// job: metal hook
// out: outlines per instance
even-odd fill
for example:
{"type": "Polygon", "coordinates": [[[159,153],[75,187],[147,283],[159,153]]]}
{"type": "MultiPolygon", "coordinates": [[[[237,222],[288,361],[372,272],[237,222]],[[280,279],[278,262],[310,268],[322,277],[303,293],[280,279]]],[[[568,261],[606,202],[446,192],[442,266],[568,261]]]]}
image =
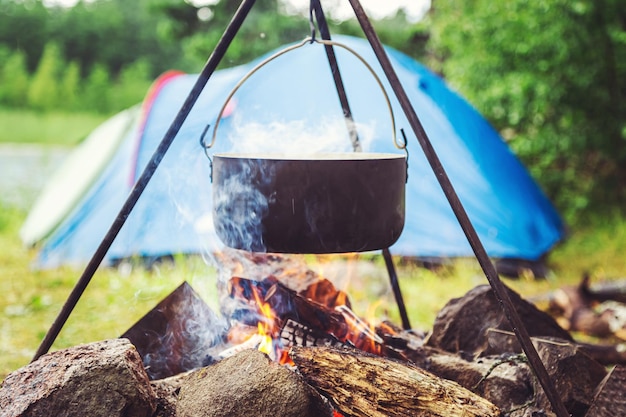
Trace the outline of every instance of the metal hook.
{"type": "Polygon", "coordinates": [[[407,138],[405,132],[403,128],[400,129],[403,141],[403,146],[400,148],[405,151],[406,157],[406,176],[405,183],[408,183],[409,173],[409,153],[407,145],[407,138]]]}
{"type": "Polygon", "coordinates": [[[209,161],[210,173],[210,180],[212,183],[213,179],[213,165],[211,157],[209,153],[209,150],[212,145],[212,143],[207,145],[205,138],[206,138],[207,133],[209,130],[211,125],[207,124],[205,128],[203,130],[200,137],[199,141],[201,146],[203,147],[205,154],[209,161]]]}

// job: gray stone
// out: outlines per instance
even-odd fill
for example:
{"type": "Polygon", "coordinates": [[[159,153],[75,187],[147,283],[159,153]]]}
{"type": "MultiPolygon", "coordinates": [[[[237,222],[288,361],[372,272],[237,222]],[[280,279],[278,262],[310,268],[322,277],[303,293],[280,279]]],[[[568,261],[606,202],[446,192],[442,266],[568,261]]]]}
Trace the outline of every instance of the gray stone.
{"type": "Polygon", "coordinates": [[[177,417],[207,417],[222,416],[237,417],[241,416],[270,417],[317,417],[332,416],[332,409],[326,401],[296,373],[272,361],[264,354],[255,350],[244,350],[238,354],[192,373],[181,388],[177,406],[177,417]]]}
{"type": "Polygon", "coordinates": [[[39,417],[44,416],[67,417],[81,416],[100,417],[151,417],[156,408],[156,399],[139,355],[133,345],[126,339],[113,339],[74,347],[50,353],[42,356],[36,361],[9,374],[0,387],[0,417],[39,417]]]}

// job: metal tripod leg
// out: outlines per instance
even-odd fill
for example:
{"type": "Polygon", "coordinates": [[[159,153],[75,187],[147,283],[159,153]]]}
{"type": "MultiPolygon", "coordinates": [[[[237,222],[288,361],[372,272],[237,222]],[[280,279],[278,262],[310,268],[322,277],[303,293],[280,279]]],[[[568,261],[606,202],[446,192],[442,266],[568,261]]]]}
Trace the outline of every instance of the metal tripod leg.
{"type": "Polygon", "coordinates": [[[512,327],[533,371],[541,384],[552,406],[553,410],[558,417],[568,417],[569,415],[551,380],[549,375],[538,354],[523,323],[516,310],[503,283],[500,279],[480,240],[429,139],[405,92],[377,35],[359,0],[349,0],[357,18],[398,100],[437,179],[469,242],[484,273],[501,305],[504,313],[512,327]]]}
{"type": "Polygon", "coordinates": [[[192,89],[139,179],[133,188],[122,208],[79,279],[73,289],[54,322],[41,343],[32,360],[34,361],[44,354],[48,352],[91,280],[135,205],[173,141],[209,79],[223,58],[229,46],[255,2],[255,0],[243,0],[213,52],[205,65],[192,89]]]}

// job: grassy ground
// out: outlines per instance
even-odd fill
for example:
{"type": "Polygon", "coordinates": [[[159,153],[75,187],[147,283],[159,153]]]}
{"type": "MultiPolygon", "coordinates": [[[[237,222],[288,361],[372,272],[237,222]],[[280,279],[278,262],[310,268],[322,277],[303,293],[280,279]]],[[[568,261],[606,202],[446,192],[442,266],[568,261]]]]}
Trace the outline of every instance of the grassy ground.
{"type": "Polygon", "coordinates": [[[87,113],[40,113],[29,111],[0,108],[0,128],[0,143],[30,143],[64,145],[74,145],[82,139],[94,128],[106,119],[106,116],[87,113]]]}
{"type": "MultiPolygon", "coordinates": [[[[26,214],[25,210],[4,206],[0,195],[0,330],[0,381],[10,372],[28,363],[62,306],[82,271],[67,268],[43,271],[32,270],[30,266],[35,256],[35,251],[23,247],[17,234],[26,214]]],[[[215,292],[216,271],[197,258],[180,262],[176,267],[164,265],[152,271],[141,269],[102,269],[97,272],[51,350],[119,336],[185,280],[215,309],[217,303],[215,292]]],[[[626,219],[606,218],[575,228],[567,242],[554,250],[548,261],[553,273],[545,280],[534,280],[529,277],[505,282],[525,297],[544,295],[561,286],[577,283],[584,271],[589,271],[596,282],[622,277],[626,268],[626,219]]],[[[451,298],[460,296],[475,286],[488,283],[474,259],[457,261],[436,271],[427,270],[412,264],[397,263],[400,283],[413,327],[428,331],[438,310],[451,298]]],[[[350,296],[357,314],[367,319],[390,319],[399,324],[399,316],[388,283],[384,264],[380,257],[369,257],[364,261],[343,267],[339,281],[350,296]]],[[[59,138],[74,143],[100,121],[100,116],[74,115],[41,116],[0,110],[0,125],[7,126],[9,121],[18,130],[2,129],[0,142],[20,137],[27,142],[59,143],[59,138]]],[[[315,259],[313,267],[328,276],[336,265],[332,258],[315,259]]]]}

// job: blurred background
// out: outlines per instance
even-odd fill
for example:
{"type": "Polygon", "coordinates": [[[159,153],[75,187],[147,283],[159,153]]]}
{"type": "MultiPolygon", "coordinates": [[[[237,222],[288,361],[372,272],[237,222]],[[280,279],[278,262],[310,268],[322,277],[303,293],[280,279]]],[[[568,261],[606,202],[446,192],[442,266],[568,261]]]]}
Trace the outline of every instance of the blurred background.
{"type": "MultiPolygon", "coordinates": [[[[378,1],[363,2],[383,43],[404,52],[430,68],[470,102],[497,129],[565,219],[571,235],[546,261],[553,272],[546,281],[519,280],[510,284],[522,293],[538,294],[568,283],[577,282],[584,272],[606,281],[624,276],[626,240],[626,10],[622,0],[563,0],[494,2],[489,0],[378,1]]],[[[45,272],[29,269],[35,250],[22,246],[17,233],[44,182],[69,152],[99,124],[120,111],[141,103],[154,79],[169,70],[199,73],[239,3],[235,1],[125,0],[70,1],[0,0],[0,292],[0,377],[28,361],[76,279],[77,271],[65,268],[45,272]]],[[[176,268],[145,271],[108,270],[89,291],[58,343],[58,347],[123,333],[131,318],[138,318],[183,279],[201,281],[206,268],[192,261],[183,272],[176,268]],[[97,310],[108,312],[105,322],[97,310]]],[[[229,49],[221,68],[244,64],[281,45],[302,39],[309,34],[307,0],[259,0],[229,49]]],[[[425,328],[447,298],[461,294],[484,280],[474,263],[464,260],[434,271],[405,264],[403,287],[411,299],[411,315],[425,328]]],[[[333,34],[363,35],[346,2],[323,2],[333,34]]],[[[386,287],[368,295],[377,298],[390,293],[386,287]]]]}

